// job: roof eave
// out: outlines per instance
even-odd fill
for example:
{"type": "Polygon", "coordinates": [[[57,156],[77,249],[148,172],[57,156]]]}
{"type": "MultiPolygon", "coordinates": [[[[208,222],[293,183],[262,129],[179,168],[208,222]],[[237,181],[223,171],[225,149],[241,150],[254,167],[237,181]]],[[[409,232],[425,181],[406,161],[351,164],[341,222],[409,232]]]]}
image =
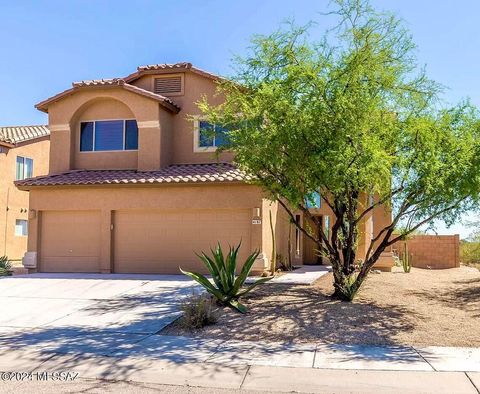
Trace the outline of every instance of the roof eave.
{"type": "Polygon", "coordinates": [[[5,147],[10,148],[10,149],[15,147],[15,144],[13,143],[8,142],[4,141],[0,141],[0,146],[1,146],[5,147]]]}
{"type": "Polygon", "coordinates": [[[160,104],[170,111],[174,113],[178,113],[181,109],[167,101],[159,99],[152,97],[149,93],[153,93],[145,90],[145,92],[145,94],[140,93],[136,90],[144,90],[135,86],[126,84],[121,84],[117,85],[103,85],[81,86],[75,86],[49,98],[35,105],[35,108],[43,112],[48,113],[48,109],[49,105],[58,101],[80,90],[85,89],[98,89],[119,88],[128,90],[136,94],[139,94],[151,99],[156,100],[160,104]]]}
{"type": "Polygon", "coordinates": [[[79,188],[102,187],[153,187],[176,186],[202,186],[225,185],[241,185],[248,184],[248,180],[234,180],[230,181],[221,181],[199,182],[164,182],[142,183],[91,183],[77,184],[31,185],[17,185],[16,181],[14,183],[17,188],[22,191],[29,191],[32,189],[40,189],[63,188],[79,188]]]}

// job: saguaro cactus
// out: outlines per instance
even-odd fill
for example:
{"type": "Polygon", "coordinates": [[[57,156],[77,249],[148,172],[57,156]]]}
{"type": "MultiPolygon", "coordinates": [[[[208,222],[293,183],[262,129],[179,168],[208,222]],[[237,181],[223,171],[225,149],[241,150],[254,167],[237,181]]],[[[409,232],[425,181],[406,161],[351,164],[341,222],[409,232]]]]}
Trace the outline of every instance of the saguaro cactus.
{"type": "Polygon", "coordinates": [[[404,251],[402,259],[402,263],[403,269],[405,273],[409,273],[411,270],[411,260],[408,249],[408,245],[406,241],[405,240],[404,247],[404,251]]]}

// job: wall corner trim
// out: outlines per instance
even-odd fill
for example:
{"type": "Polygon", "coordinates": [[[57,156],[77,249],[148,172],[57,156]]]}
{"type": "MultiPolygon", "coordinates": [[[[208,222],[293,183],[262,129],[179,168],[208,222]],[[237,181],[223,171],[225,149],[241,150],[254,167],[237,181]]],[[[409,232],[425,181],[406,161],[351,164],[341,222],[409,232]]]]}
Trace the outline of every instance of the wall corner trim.
{"type": "Polygon", "coordinates": [[[137,122],[138,128],[155,128],[160,127],[160,121],[156,120],[152,121],[143,121],[137,122]]]}
{"type": "Polygon", "coordinates": [[[51,132],[56,131],[69,131],[70,129],[70,125],[68,124],[52,124],[48,126],[48,127],[51,132]]]}

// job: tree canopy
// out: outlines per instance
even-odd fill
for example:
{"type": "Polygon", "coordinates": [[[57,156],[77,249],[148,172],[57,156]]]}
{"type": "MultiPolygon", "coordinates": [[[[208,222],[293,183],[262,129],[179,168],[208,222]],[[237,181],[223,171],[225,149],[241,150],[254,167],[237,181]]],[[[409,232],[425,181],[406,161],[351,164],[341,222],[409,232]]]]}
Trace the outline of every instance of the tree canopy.
{"type": "Polygon", "coordinates": [[[349,299],[353,297],[370,269],[384,250],[396,241],[435,219],[453,223],[461,213],[477,207],[480,187],[479,111],[467,101],[451,107],[443,107],[441,101],[442,86],[427,77],[425,69],[417,64],[415,46],[402,21],[394,15],[376,12],[365,0],[337,0],[330,15],[337,18],[338,24],[326,32],[321,42],[314,42],[308,37],[314,23],[300,27],[290,24],[267,36],[255,36],[247,55],[235,59],[235,75],[219,84],[219,93],[225,96],[224,104],[211,106],[206,98],[198,104],[210,121],[228,126],[230,133],[229,149],[235,153],[235,161],[244,171],[255,176],[255,181],[292,216],[296,209],[311,217],[305,198],[314,192],[320,192],[322,199],[334,212],[331,238],[322,233],[316,236],[303,227],[303,231],[317,242],[319,250],[330,259],[333,266],[337,295],[349,299]],[[383,205],[393,212],[392,223],[377,233],[364,262],[359,266],[355,256],[358,239],[358,223],[377,205],[383,205]],[[372,204],[361,199],[362,193],[376,196],[372,204]],[[395,227],[402,229],[400,234],[394,234],[395,227]]]}

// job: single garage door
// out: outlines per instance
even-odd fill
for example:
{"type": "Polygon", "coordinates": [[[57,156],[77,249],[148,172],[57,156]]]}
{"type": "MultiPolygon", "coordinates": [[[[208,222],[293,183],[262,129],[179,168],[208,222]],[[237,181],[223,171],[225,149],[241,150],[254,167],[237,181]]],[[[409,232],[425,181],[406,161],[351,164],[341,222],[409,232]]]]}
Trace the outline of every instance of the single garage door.
{"type": "Polygon", "coordinates": [[[201,263],[195,253],[203,251],[208,252],[220,240],[222,247],[227,248],[229,244],[236,245],[242,240],[242,245],[239,258],[242,263],[250,252],[250,240],[251,210],[223,210],[157,211],[149,210],[147,211],[116,211],[114,218],[114,271],[120,273],[158,273],[179,274],[179,266],[185,269],[205,272],[201,263]]]}
{"type": "Polygon", "coordinates": [[[44,272],[100,272],[100,227],[101,221],[100,212],[96,211],[43,211],[41,218],[40,251],[40,270],[44,272]]]}

